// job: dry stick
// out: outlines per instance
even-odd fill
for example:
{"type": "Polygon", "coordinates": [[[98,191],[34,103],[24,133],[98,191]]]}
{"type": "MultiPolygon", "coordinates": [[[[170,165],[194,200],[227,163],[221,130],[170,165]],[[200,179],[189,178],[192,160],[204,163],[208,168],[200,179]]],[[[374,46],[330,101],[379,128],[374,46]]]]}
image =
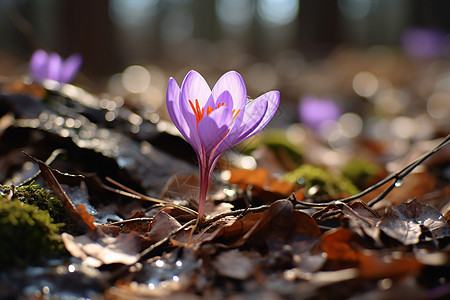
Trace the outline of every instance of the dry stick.
{"type": "Polygon", "coordinates": [[[114,189],[112,189],[105,185],[103,186],[104,188],[114,192],[118,192],[120,194],[134,198],[157,203],[165,204],[169,204],[169,202],[144,195],[125,186],[120,183],[109,177],[106,177],[106,180],[121,188],[127,192],[128,193],[114,189]]]}
{"type": "Polygon", "coordinates": [[[127,219],[125,220],[108,223],[105,225],[116,225],[116,226],[125,224],[135,222],[150,221],[148,222],[153,221],[153,218],[151,217],[140,217],[142,218],[137,218],[127,219]]]}
{"type": "Polygon", "coordinates": [[[139,255],[139,260],[140,260],[157,248],[166,243],[170,240],[171,236],[172,237],[179,232],[183,230],[194,223],[195,220],[193,219],[185,224],[169,233],[165,238],[161,240],[142,251],[139,255]]]}
{"type": "Polygon", "coordinates": [[[184,206],[178,205],[171,202],[147,196],[131,189],[108,177],[106,177],[106,180],[112,183],[125,190],[126,191],[123,191],[109,187],[110,186],[103,185],[103,189],[104,188],[112,192],[117,193],[124,196],[130,197],[136,199],[152,202],[167,206],[172,206],[180,209],[188,213],[193,215],[197,215],[197,213],[193,210],[184,206]]]}
{"type": "Polygon", "coordinates": [[[382,180],[363,191],[347,198],[339,199],[324,203],[313,203],[298,201],[296,201],[296,208],[321,208],[337,202],[349,202],[357,199],[379,188],[379,187],[392,180],[395,179],[395,180],[381,195],[369,202],[369,206],[372,206],[380,201],[394,188],[396,183],[401,181],[405,177],[415,168],[438,151],[450,143],[450,133],[443,140],[440,144],[417,159],[399,171],[390,175],[386,177],[382,180]]]}

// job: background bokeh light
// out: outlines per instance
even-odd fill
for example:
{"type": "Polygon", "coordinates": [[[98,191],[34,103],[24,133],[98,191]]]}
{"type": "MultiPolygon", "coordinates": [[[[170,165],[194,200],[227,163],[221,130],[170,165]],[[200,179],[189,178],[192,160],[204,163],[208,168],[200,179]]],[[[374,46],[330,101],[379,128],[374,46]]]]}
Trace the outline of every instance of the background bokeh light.
{"type": "MultiPolygon", "coordinates": [[[[165,90],[168,78],[172,76],[180,83],[190,68],[201,72],[211,85],[226,71],[234,69],[244,76],[250,98],[274,89],[280,90],[282,97],[281,107],[269,126],[286,128],[286,136],[294,144],[302,148],[311,134],[329,148],[321,154],[329,162],[340,162],[337,153],[348,153],[366,138],[392,142],[388,153],[404,151],[413,140],[431,138],[450,131],[450,53],[449,40],[450,20],[446,14],[450,8],[449,1],[338,0],[334,1],[296,0],[111,0],[107,1],[73,0],[0,0],[0,78],[28,75],[28,62],[33,51],[40,48],[59,53],[65,58],[74,53],[82,53],[84,61],[81,73],[74,84],[102,97],[98,105],[107,111],[104,118],[111,123],[118,117],[118,107],[131,108],[127,118],[132,131],[138,132],[144,120],[156,123],[159,129],[172,132],[165,107],[165,90]],[[333,105],[302,106],[308,97],[316,102],[326,98],[333,105]]],[[[68,94],[82,95],[82,91],[74,87],[64,87],[68,94]]],[[[250,157],[245,157],[241,165],[250,168],[256,167],[250,157]]]]}

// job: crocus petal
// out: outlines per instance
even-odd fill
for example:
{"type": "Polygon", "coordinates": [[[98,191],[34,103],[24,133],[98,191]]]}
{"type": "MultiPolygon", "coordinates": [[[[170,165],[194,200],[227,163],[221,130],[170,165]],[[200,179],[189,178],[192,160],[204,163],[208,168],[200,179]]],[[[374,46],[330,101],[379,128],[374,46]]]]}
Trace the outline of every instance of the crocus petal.
{"type": "Polygon", "coordinates": [[[207,158],[209,157],[212,152],[220,142],[224,138],[228,131],[233,121],[232,111],[231,107],[223,106],[216,109],[208,115],[207,115],[199,122],[198,127],[198,133],[207,158]]]}
{"type": "Polygon", "coordinates": [[[200,140],[198,136],[196,125],[195,117],[192,113],[186,112],[188,113],[183,112],[181,106],[180,108],[181,91],[175,79],[170,77],[168,84],[166,95],[166,103],[168,110],[170,116],[174,124],[183,136],[192,146],[196,152],[196,153],[200,155],[202,150],[200,140]],[[186,122],[191,119],[190,123],[186,122]]]}
{"type": "Polygon", "coordinates": [[[168,82],[166,94],[166,103],[169,115],[174,124],[183,136],[187,139],[188,136],[185,131],[190,128],[187,126],[184,118],[182,118],[182,114],[180,110],[179,103],[181,91],[175,79],[171,77],[168,82]]]}
{"type": "Polygon", "coordinates": [[[66,83],[70,82],[74,79],[78,72],[81,67],[82,63],[83,60],[81,55],[77,54],[73,54],[63,63],[60,75],[60,82],[62,82],[66,83]]]}
{"type": "MultiPolygon", "coordinates": [[[[188,102],[190,99],[193,103],[196,100],[198,100],[200,106],[205,107],[209,98],[211,94],[211,90],[204,78],[196,71],[192,70],[187,74],[182,83],[181,88],[181,103],[186,103],[186,106],[190,106],[188,102]]],[[[213,104],[207,104],[211,106],[213,104]]]]}
{"type": "Polygon", "coordinates": [[[221,76],[213,88],[212,95],[213,99],[216,99],[215,105],[221,102],[217,100],[220,95],[225,91],[230,92],[232,96],[234,104],[234,110],[242,109],[244,105],[245,106],[247,98],[247,93],[245,84],[243,79],[241,75],[234,71],[230,71],[221,76]]]}
{"type": "MultiPolygon", "coordinates": [[[[182,117],[186,120],[186,123],[189,128],[189,134],[188,140],[193,146],[196,151],[200,149],[201,151],[200,140],[197,131],[197,119],[189,101],[191,101],[195,107],[197,101],[198,101],[200,108],[204,108],[206,104],[211,93],[211,91],[206,81],[198,72],[194,71],[190,71],[185,77],[181,86],[181,95],[179,103],[180,109],[182,113],[182,117]]],[[[209,103],[208,105],[212,106],[214,103],[209,103]]],[[[201,154],[198,151],[197,154],[201,154]]]]}
{"type": "MultiPolygon", "coordinates": [[[[272,118],[276,112],[278,108],[280,100],[280,95],[279,91],[270,91],[260,96],[251,102],[258,101],[263,101],[268,103],[267,109],[262,120],[261,120],[256,128],[249,134],[244,138],[248,138],[259,132],[272,118]]],[[[262,111],[262,108],[259,109],[262,111]]],[[[247,111],[247,106],[246,109],[247,111]]],[[[259,112],[254,112],[257,113],[259,112]]]]}
{"type": "Polygon", "coordinates": [[[271,119],[275,113],[279,105],[280,95],[278,91],[270,91],[251,101],[246,106],[241,125],[237,128],[233,127],[233,128],[228,135],[219,146],[216,153],[220,153],[228,149],[259,132],[271,119]]]}
{"type": "Polygon", "coordinates": [[[31,58],[30,65],[30,70],[33,77],[36,81],[40,81],[46,78],[46,68],[48,57],[47,53],[43,50],[38,50],[33,53],[33,54],[31,58]]]}
{"type": "Polygon", "coordinates": [[[237,127],[235,123],[227,136],[220,144],[217,149],[215,154],[219,154],[239,143],[247,138],[255,129],[260,123],[263,119],[268,107],[268,101],[260,101],[256,102],[252,101],[245,106],[245,112],[242,113],[242,121],[241,126],[237,127]]]}
{"type": "Polygon", "coordinates": [[[232,109],[233,109],[234,105],[234,100],[231,93],[229,91],[225,90],[224,92],[220,94],[217,98],[216,104],[220,104],[228,107],[232,109]]]}
{"type": "Polygon", "coordinates": [[[47,69],[48,67],[47,74],[47,79],[51,79],[57,81],[61,80],[60,79],[61,70],[62,66],[62,59],[58,54],[54,53],[50,53],[48,57],[48,64],[47,69]]]}

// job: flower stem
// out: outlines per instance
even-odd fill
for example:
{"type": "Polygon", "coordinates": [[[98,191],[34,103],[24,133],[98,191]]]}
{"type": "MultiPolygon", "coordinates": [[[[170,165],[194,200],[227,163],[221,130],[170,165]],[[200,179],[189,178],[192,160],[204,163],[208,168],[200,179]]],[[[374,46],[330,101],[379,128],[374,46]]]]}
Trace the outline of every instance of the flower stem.
{"type": "Polygon", "coordinates": [[[206,198],[211,176],[210,175],[209,168],[202,167],[200,170],[200,192],[199,196],[198,217],[198,221],[203,217],[205,209],[206,198]]]}
{"type": "Polygon", "coordinates": [[[193,234],[204,215],[206,199],[211,176],[210,169],[210,168],[201,165],[200,168],[200,191],[199,198],[198,213],[196,222],[193,228],[190,233],[189,238],[189,242],[191,241],[192,237],[193,234]]]}

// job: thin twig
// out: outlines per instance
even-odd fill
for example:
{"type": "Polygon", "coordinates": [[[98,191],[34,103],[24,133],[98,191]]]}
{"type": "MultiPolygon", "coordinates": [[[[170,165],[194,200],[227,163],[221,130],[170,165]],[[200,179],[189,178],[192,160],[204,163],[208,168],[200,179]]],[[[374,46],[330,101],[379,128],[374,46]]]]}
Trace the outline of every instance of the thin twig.
{"type": "Polygon", "coordinates": [[[183,230],[194,223],[197,220],[193,219],[191,220],[180,227],[176,229],[171,232],[163,239],[159,241],[142,251],[139,255],[139,260],[143,259],[146,256],[157,248],[168,242],[174,235],[183,230]]]}
{"type": "Polygon", "coordinates": [[[109,177],[106,177],[106,180],[112,183],[125,190],[125,191],[120,190],[109,187],[110,186],[103,185],[103,188],[115,193],[132,198],[146,201],[153,202],[166,206],[171,206],[177,208],[186,212],[192,215],[196,216],[197,212],[187,207],[180,205],[175,204],[172,202],[147,196],[131,189],[125,186],[120,183],[109,177]]]}
{"type": "Polygon", "coordinates": [[[127,223],[138,222],[147,221],[151,221],[154,219],[151,217],[142,217],[140,218],[136,218],[128,219],[120,221],[113,222],[109,223],[104,224],[106,225],[122,225],[127,223]]]}
{"type": "MultiPolygon", "coordinates": [[[[106,177],[106,180],[121,188],[127,192],[128,193],[123,193],[123,192],[120,194],[125,195],[134,198],[151,202],[159,203],[164,204],[168,204],[171,202],[163,200],[154,198],[140,193],[127,187],[120,183],[109,177],[106,177]]],[[[111,191],[117,192],[121,192],[120,190],[112,189],[107,186],[104,185],[104,188],[106,188],[111,191]]]]}
{"type": "Polygon", "coordinates": [[[269,205],[260,205],[262,206],[252,207],[247,207],[243,209],[236,210],[222,213],[214,216],[214,217],[207,219],[202,224],[207,225],[215,222],[223,218],[232,216],[236,216],[240,217],[248,213],[254,213],[263,211],[269,208],[271,206],[269,205]]]}

